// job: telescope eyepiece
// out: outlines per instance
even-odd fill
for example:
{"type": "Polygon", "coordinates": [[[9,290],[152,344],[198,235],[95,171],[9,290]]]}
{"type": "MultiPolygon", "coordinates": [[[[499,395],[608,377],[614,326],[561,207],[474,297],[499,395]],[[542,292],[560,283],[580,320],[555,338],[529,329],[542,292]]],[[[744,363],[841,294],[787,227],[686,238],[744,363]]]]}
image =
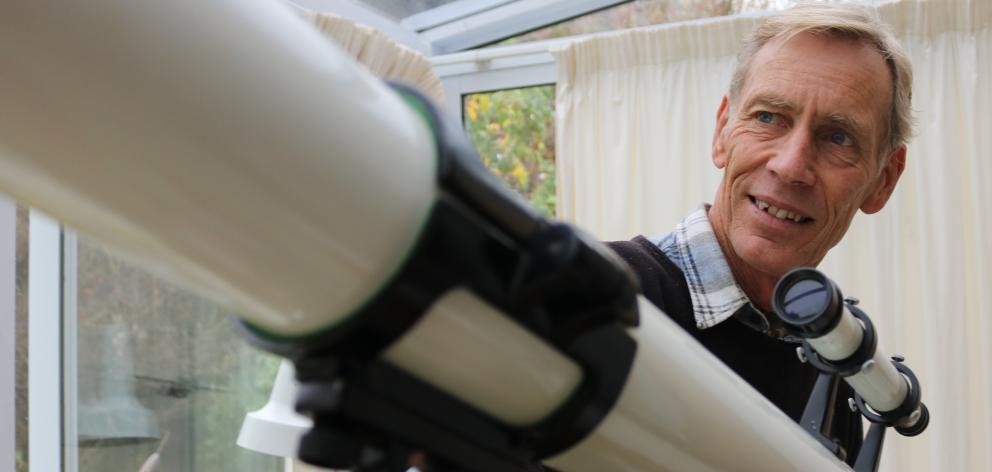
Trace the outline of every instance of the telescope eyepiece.
{"type": "Polygon", "coordinates": [[[820,271],[810,268],[798,268],[789,272],[778,281],[773,293],[773,308],[779,318],[795,332],[805,338],[816,338],[826,334],[836,327],[840,321],[844,306],[843,297],[839,288],[820,271]]]}
{"type": "Polygon", "coordinates": [[[921,403],[919,405],[918,416],[914,415],[906,425],[899,425],[895,426],[896,431],[900,433],[901,435],[909,437],[921,434],[928,426],[930,417],[929,412],[925,404],[921,403]]]}

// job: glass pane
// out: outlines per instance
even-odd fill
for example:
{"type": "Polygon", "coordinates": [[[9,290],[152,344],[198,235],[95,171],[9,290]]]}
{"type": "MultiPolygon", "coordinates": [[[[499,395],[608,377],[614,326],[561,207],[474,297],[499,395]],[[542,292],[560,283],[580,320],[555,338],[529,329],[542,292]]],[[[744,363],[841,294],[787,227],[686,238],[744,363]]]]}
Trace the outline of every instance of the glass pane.
{"type": "Polygon", "coordinates": [[[80,471],[139,470],[157,450],[161,450],[157,471],[282,471],[283,460],[240,448],[235,444],[245,413],[259,408],[267,401],[279,360],[250,347],[235,331],[227,311],[136,268],[94,244],[81,240],[78,246],[77,345],[77,423],[80,471]]]}
{"type": "MultiPolygon", "coordinates": [[[[798,0],[635,0],[551,25],[495,43],[494,45],[514,44],[553,38],[623,29],[706,18],[756,12],[783,10],[796,4],[798,0]]],[[[858,3],[873,5],[880,5],[892,0],[854,0],[858,3]]],[[[825,0],[826,3],[843,3],[851,0],[825,0]]]]}
{"type": "Polygon", "coordinates": [[[463,102],[466,129],[485,165],[532,204],[536,208],[547,216],[555,217],[556,193],[555,184],[554,119],[554,85],[541,86],[465,95],[463,102]]]}
{"type": "Polygon", "coordinates": [[[412,15],[423,12],[427,10],[453,2],[458,0],[359,0],[360,2],[397,21],[412,15]]]}
{"type": "Polygon", "coordinates": [[[797,0],[735,0],[735,13],[742,13],[777,10],[782,10],[795,4],[797,0]]]}
{"type": "MultiPolygon", "coordinates": [[[[799,3],[799,0],[734,0],[734,13],[749,13],[754,12],[783,10],[799,3]]],[[[886,3],[890,3],[894,0],[824,0],[824,3],[857,3],[878,6],[886,3]]]]}
{"type": "Polygon", "coordinates": [[[16,227],[15,318],[16,343],[15,348],[15,414],[16,418],[15,431],[15,467],[17,472],[28,472],[28,319],[27,315],[28,293],[28,219],[29,211],[23,207],[18,207],[16,227]]]}
{"type": "Polygon", "coordinates": [[[742,1],[746,3],[763,2],[773,3],[777,0],[636,0],[552,25],[501,41],[497,45],[513,44],[583,34],[624,29],[628,28],[728,15],[738,12],[742,1]]]}

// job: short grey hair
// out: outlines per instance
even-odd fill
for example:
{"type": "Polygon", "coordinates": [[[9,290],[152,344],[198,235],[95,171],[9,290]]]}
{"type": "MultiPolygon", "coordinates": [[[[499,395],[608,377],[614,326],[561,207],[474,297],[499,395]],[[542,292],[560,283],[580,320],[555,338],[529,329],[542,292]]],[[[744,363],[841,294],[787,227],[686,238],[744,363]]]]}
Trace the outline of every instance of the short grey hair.
{"type": "Polygon", "coordinates": [[[855,39],[875,48],[881,55],[887,64],[892,82],[892,100],[890,108],[888,128],[883,140],[888,149],[883,151],[883,156],[908,142],[913,132],[913,121],[911,105],[912,85],[912,66],[907,56],[897,41],[890,27],[881,21],[873,8],[850,4],[802,3],[792,8],[769,17],[746,39],[738,55],[737,65],[731,82],[729,94],[732,104],[746,82],[752,60],[758,51],[771,40],[780,37],[790,38],[799,34],[808,33],[855,39]]]}

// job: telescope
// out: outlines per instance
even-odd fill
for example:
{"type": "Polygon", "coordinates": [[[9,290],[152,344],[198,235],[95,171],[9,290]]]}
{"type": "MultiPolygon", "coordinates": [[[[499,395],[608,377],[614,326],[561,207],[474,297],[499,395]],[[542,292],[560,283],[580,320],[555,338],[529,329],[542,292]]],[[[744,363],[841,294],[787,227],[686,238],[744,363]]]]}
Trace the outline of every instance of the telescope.
{"type": "Polygon", "coordinates": [[[901,356],[887,357],[878,346],[878,338],[871,319],[857,307],[859,301],[855,298],[845,298],[834,282],[817,270],[810,268],[796,268],[780,278],[773,292],[773,306],[778,317],[806,341],[796,350],[800,360],[814,365],[820,373],[800,423],[827,448],[836,453],[839,447],[830,440],[830,410],[836,397],[838,379],[843,378],[853,389],[856,395],[848,401],[853,411],[857,410],[872,423],[855,465],[855,470],[876,470],[886,427],[893,427],[903,436],[914,436],[924,432],[929,422],[929,411],[922,401],[919,381],[901,356]]]}
{"type": "MultiPolygon", "coordinates": [[[[314,464],[360,470],[533,470],[539,463],[561,471],[767,470],[848,471],[838,456],[775,407],[639,294],[636,279],[616,255],[575,228],[540,217],[485,170],[458,126],[416,91],[399,85],[388,86],[364,71],[280,3],[226,0],[153,2],[102,0],[64,3],[41,0],[8,5],[0,19],[0,65],[6,73],[0,87],[0,189],[127,254],[133,260],[239,312],[241,331],[256,345],[294,361],[301,387],[297,406],[315,422],[301,444],[300,457],[314,464]]],[[[887,394],[902,378],[888,375],[878,382],[862,364],[860,395],[882,419],[890,403],[872,403],[875,398],[898,400],[902,391],[918,395],[918,384],[887,394]]],[[[809,339],[810,350],[836,343],[832,334],[809,339]]],[[[832,363],[841,349],[820,354],[832,363]]]]}

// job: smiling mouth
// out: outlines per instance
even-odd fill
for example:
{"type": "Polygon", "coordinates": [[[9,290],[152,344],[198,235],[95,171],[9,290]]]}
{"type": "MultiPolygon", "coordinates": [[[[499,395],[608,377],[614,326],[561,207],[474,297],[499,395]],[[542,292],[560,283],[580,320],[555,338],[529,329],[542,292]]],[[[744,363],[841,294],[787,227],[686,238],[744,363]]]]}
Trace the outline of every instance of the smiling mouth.
{"type": "Polygon", "coordinates": [[[814,221],[813,218],[775,207],[769,203],[761,200],[749,195],[748,197],[757,208],[779,219],[787,221],[791,221],[795,223],[802,224],[808,223],[814,221]]]}

